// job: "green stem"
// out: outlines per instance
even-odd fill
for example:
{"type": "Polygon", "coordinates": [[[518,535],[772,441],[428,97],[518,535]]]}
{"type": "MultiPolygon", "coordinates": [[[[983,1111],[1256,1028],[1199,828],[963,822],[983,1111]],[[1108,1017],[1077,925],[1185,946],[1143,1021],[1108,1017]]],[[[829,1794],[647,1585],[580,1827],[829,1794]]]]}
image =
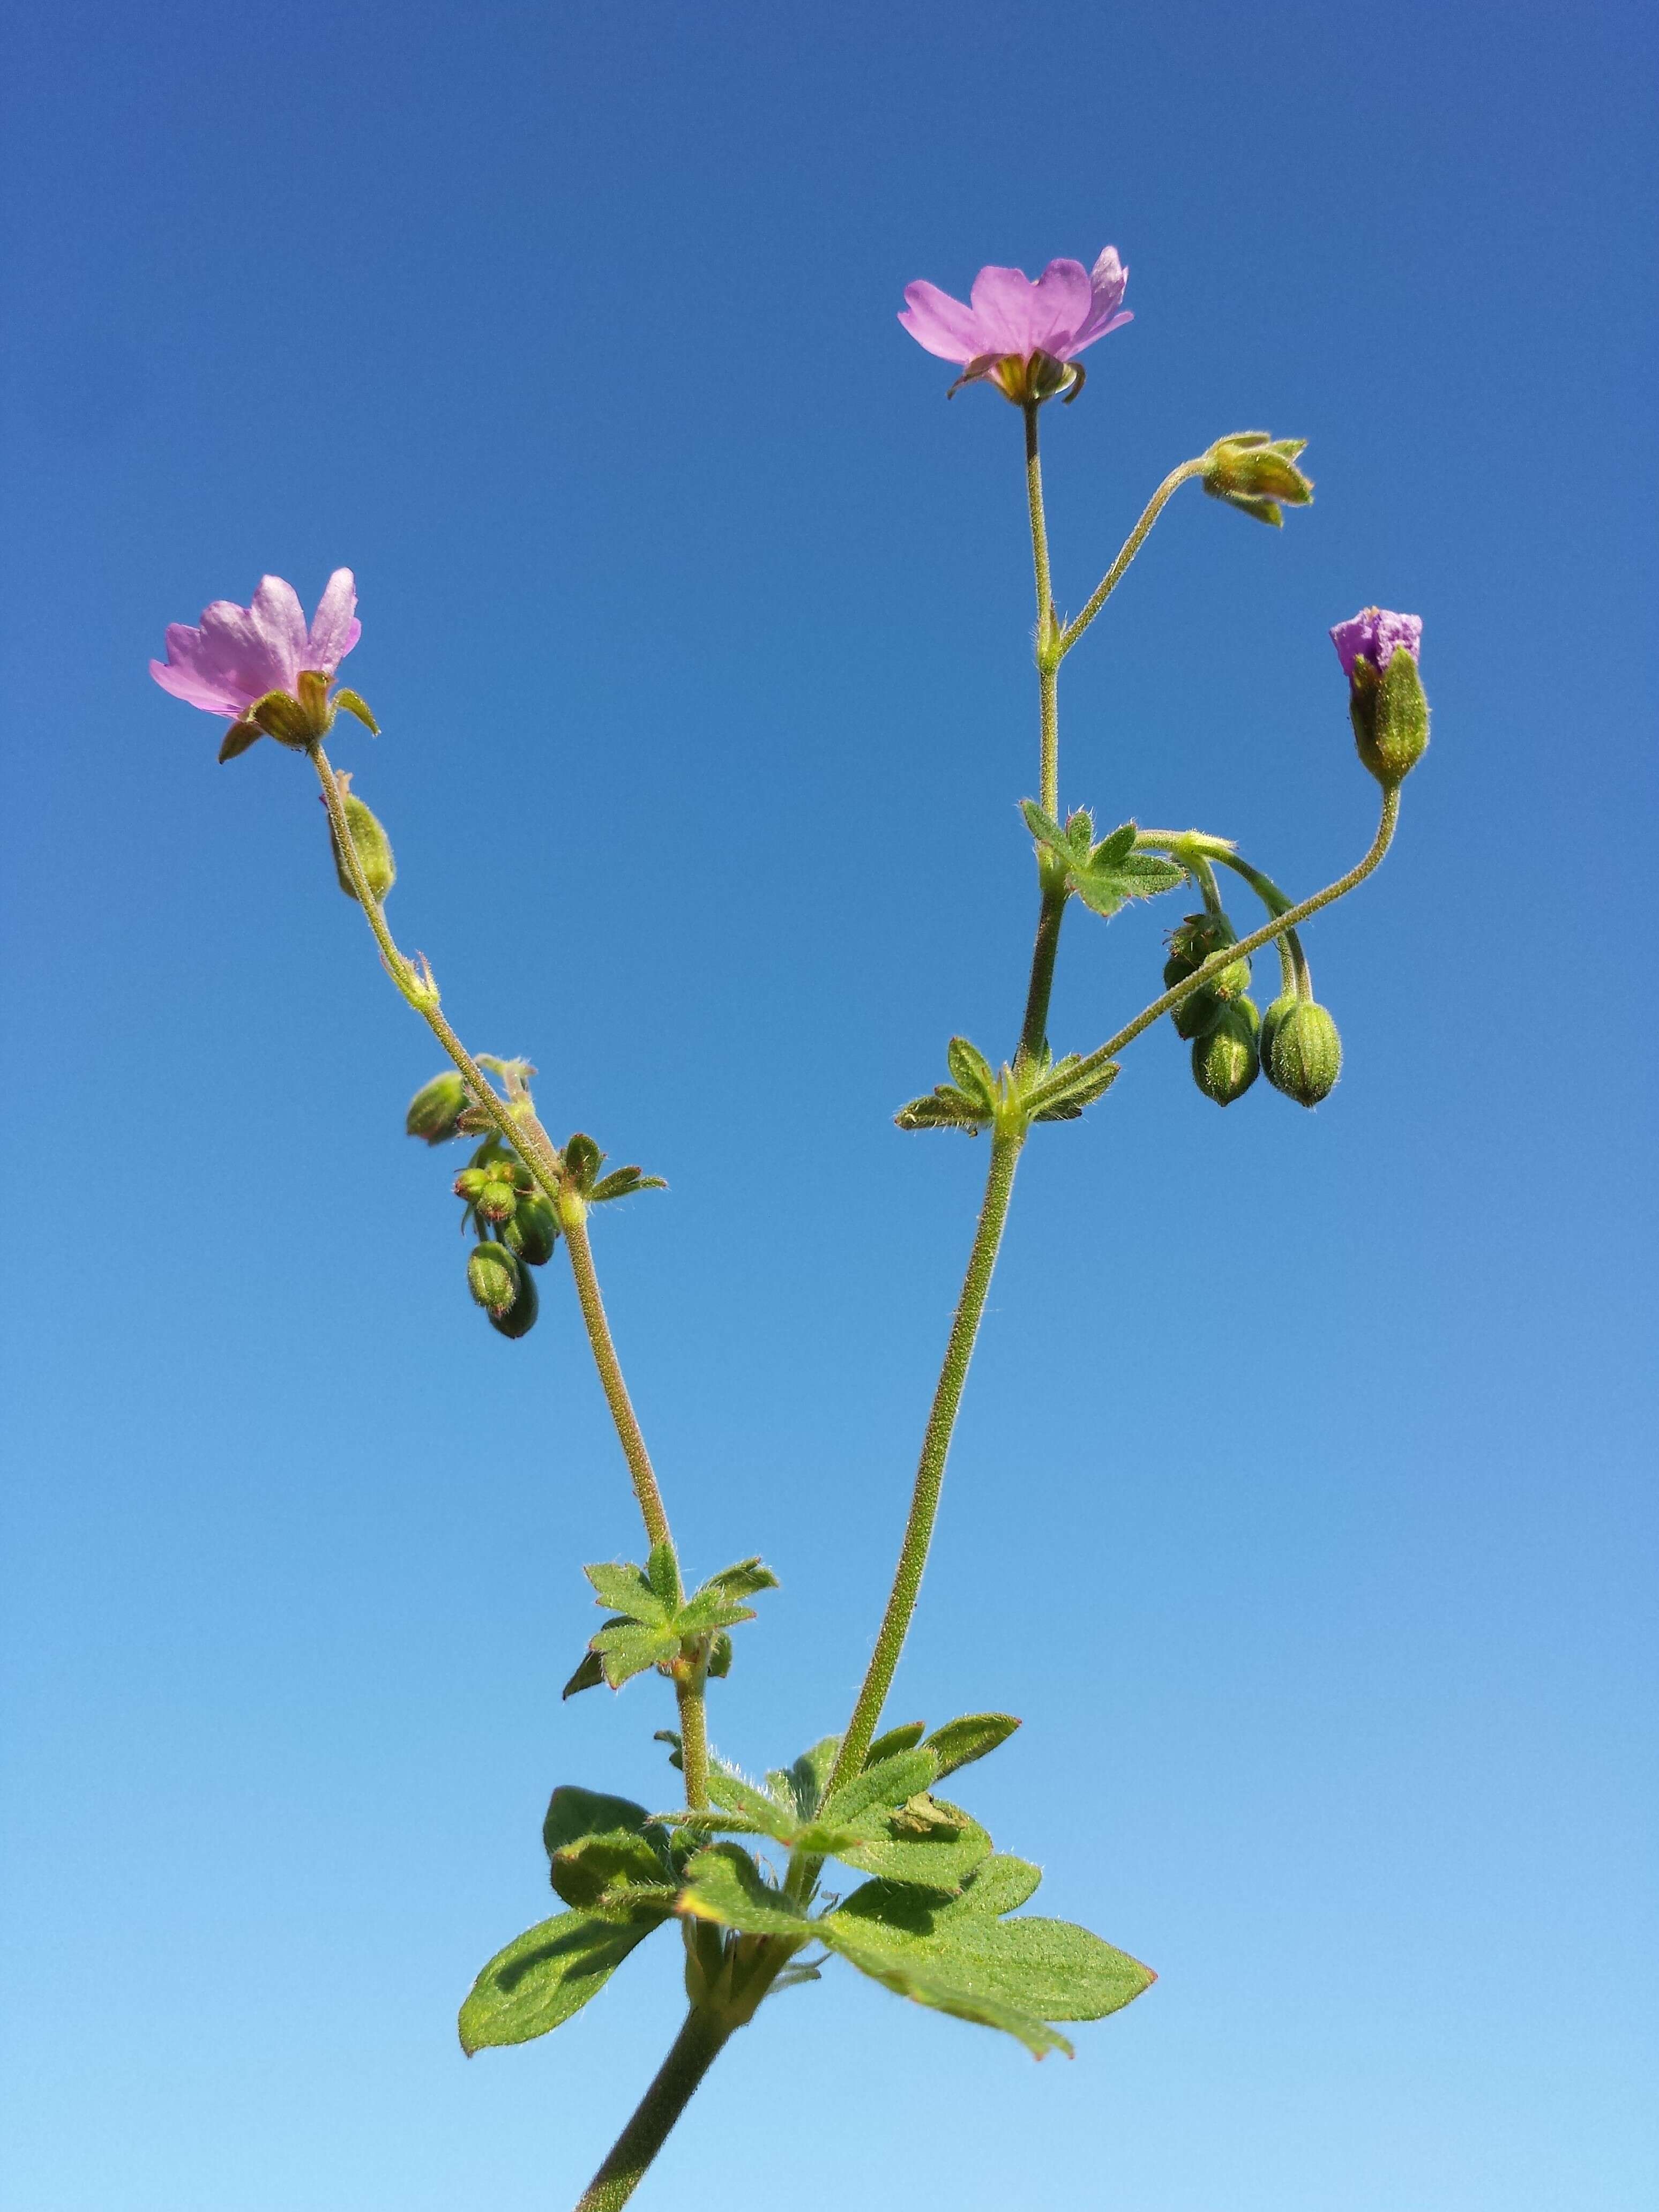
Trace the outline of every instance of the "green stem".
{"type": "Polygon", "coordinates": [[[709,1759],[706,1719],[706,1667],[700,1662],[688,1679],[675,1678],[681,1741],[681,1756],[687,1806],[693,1812],[708,1809],[708,1784],[709,1759]]]}
{"type": "Polygon", "coordinates": [[[617,2142],[578,2203],[574,2212],[616,2212],[626,2203],[700,2084],[729,2035],[710,2014],[695,2008],[688,2015],[665,2060],[617,2142]]]}
{"type": "Polygon", "coordinates": [[[1055,623],[1040,457],[1038,405],[1030,402],[1024,406],[1025,468],[1036,599],[1036,651],[1039,676],[1040,731],[1040,803],[1048,814],[1058,820],[1058,735],[1057,681],[1060,654],[1054,641],[1055,623]]]}
{"type": "Polygon", "coordinates": [[[1044,881],[1019,1049],[1028,1060],[1041,1053],[1045,1043],[1050,999],[1061,929],[1068,896],[1066,884],[1044,881]]]}
{"type": "Polygon", "coordinates": [[[1217,952],[1185,979],[1148,1006],[1140,1014],[1080,1062],[1079,1073],[1097,1070],[1192,991],[1229,964],[1252,953],[1350,891],[1374,871],[1387,853],[1397,826],[1401,789],[1397,784],[1385,788],[1379,826],[1370,848],[1357,866],[1329,886],[1287,909],[1262,927],[1217,952]]]}
{"type": "Polygon", "coordinates": [[[986,1192],[923,1442],[913,1495],[893,1584],[869,1666],[825,1791],[860,1771],[888,1694],[917,1601],[940,1499],[949,1448],[1006,1222],[1024,1136],[1000,1132],[994,1136],[986,1192]]]}
{"type": "Polygon", "coordinates": [[[435,984],[401,952],[391,933],[381,905],[370,889],[349,829],[336,775],[319,741],[307,748],[319,781],[337,849],[389,974],[406,1001],[420,1013],[461,1074],[476,1102],[487,1114],[502,1140],[521,1156],[547,1196],[556,1205],[562,1182],[556,1151],[535,1116],[513,1115],[441,1012],[435,984]]]}
{"type": "MultiPolygon", "coordinates": [[[[1310,1000],[1313,997],[1310,971],[1297,932],[1292,927],[1286,929],[1278,941],[1284,990],[1310,1000]]],[[[1249,884],[1271,915],[1280,916],[1289,911],[1293,902],[1273,880],[1235,854],[1222,854],[1215,857],[1249,884]]]]}
{"type": "Polygon", "coordinates": [[[643,1437],[626,1387],[599,1290],[586,1221],[586,1205],[573,1194],[567,1194],[560,1206],[560,1220],[571,1263],[577,1294],[594,1362],[625,1458],[650,1545],[672,1542],[666,1511],[643,1437]]]}
{"type": "Polygon", "coordinates": [[[1062,632],[1058,643],[1061,657],[1070,650],[1100,611],[1140,549],[1166,502],[1182,483],[1202,474],[1205,465],[1203,459],[1192,459],[1179,465],[1158,488],[1113,564],[1078,617],[1062,632]]]}

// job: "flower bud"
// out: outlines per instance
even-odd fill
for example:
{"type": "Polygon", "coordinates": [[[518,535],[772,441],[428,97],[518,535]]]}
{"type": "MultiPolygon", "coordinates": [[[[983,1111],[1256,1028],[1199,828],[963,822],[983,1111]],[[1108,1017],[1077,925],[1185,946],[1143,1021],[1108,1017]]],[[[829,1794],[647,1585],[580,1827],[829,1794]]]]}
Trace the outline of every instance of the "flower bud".
{"type": "MultiPolygon", "coordinates": [[[[1242,996],[1248,988],[1252,970],[1248,957],[1228,963],[1196,990],[1190,993],[1171,1010],[1171,1022],[1180,1036],[1188,1040],[1206,1034],[1214,1025],[1224,1005],[1242,996]]],[[[1170,956],[1162,972],[1166,990],[1188,978],[1212,956],[1236,940],[1236,932],[1226,915],[1206,913],[1188,916],[1170,938],[1170,956]]]]}
{"type": "Polygon", "coordinates": [[[1429,742],[1429,711],[1418,665],[1422,619],[1373,607],[1334,627],[1330,634],[1351,687],[1350,713],[1361,762],[1385,788],[1395,787],[1421,757],[1429,742]]]}
{"type": "Polygon", "coordinates": [[[467,1262],[467,1279],[472,1297],[495,1322],[510,1313],[520,1294],[526,1279],[514,1257],[499,1243],[486,1241],[476,1246],[467,1262]]]}
{"type": "Polygon", "coordinates": [[[474,1166],[463,1170],[456,1176],[453,1187],[455,1194],[470,1202],[476,1200],[487,1185],[495,1178],[490,1171],[474,1166]]]}
{"type": "MultiPolygon", "coordinates": [[[[395,880],[396,870],[392,849],[384,828],[365,803],[349,792],[349,774],[341,773],[335,778],[341,790],[342,802],[352,843],[375,905],[380,905],[395,880]]],[[[331,816],[330,827],[331,845],[340,886],[348,896],[356,898],[356,891],[344,862],[331,816]]]]}
{"type": "Polygon", "coordinates": [[[412,1099],[406,1113],[406,1133],[424,1139],[430,1146],[442,1143],[457,1134],[457,1121],[469,1102],[465,1084],[458,1071],[447,1070],[423,1086],[412,1099]]]}
{"type": "Polygon", "coordinates": [[[1314,487],[1295,464],[1307,442],[1304,440],[1272,441],[1266,432],[1246,432],[1217,441],[1206,456],[1201,485],[1205,492],[1271,526],[1282,526],[1281,502],[1297,505],[1310,503],[1314,487]]]}
{"type": "Polygon", "coordinates": [[[1225,1107],[1243,1095],[1255,1079],[1260,1069],[1258,1045],[1259,1017],[1253,1001],[1247,995],[1222,1005],[1213,1029],[1193,1041],[1192,1071],[1200,1089],[1217,1104],[1225,1107]]]}
{"type": "Polygon", "coordinates": [[[518,1292],[510,1308],[503,1314],[488,1313],[491,1326],[500,1334],[512,1340],[521,1339],[534,1326],[538,1316],[538,1294],[534,1279],[526,1269],[520,1269],[518,1292]]]}
{"type": "Polygon", "coordinates": [[[503,1240],[509,1249],[527,1266],[544,1266],[551,1256],[559,1232],[556,1216],[550,1204],[543,1196],[520,1198],[514,1213],[503,1229],[503,1240]]]}
{"type": "Polygon", "coordinates": [[[1329,1012],[1317,1003],[1289,992],[1273,1001],[1262,1020],[1260,1041],[1261,1065],[1273,1087],[1310,1109],[1328,1097],[1340,1075],[1342,1054],[1338,1028],[1329,1012]]]}
{"type": "Polygon", "coordinates": [[[477,1213],[484,1219],[498,1224],[513,1219],[517,1202],[517,1195],[511,1182],[492,1176],[483,1182],[474,1201],[477,1213]]]}

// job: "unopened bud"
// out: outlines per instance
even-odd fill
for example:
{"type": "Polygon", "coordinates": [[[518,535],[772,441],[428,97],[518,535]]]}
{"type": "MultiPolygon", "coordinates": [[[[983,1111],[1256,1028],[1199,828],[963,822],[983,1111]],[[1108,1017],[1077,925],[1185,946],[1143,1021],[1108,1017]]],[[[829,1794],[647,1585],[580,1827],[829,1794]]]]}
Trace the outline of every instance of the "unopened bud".
{"type": "Polygon", "coordinates": [[[1281,503],[1301,505],[1312,501],[1313,484],[1295,465],[1307,441],[1304,440],[1272,441],[1266,432],[1245,432],[1218,441],[1206,456],[1201,483],[1205,492],[1274,527],[1282,526],[1281,503]]]}
{"type": "Polygon", "coordinates": [[[476,1200],[485,1188],[495,1178],[490,1171],[477,1167],[469,1167],[456,1176],[453,1188],[456,1195],[470,1202],[476,1200]]]}
{"type": "Polygon", "coordinates": [[[517,1202],[517,1194],[510,1182],[491,1177],[483,1182],[474,1201],[477,1212],[484,1219],[498,1224],[508,1221],[513,1218],[517,1202]]]}
{"type": "Polygon", "coordinates": [[[1263,1018],[1259,1046],[1262,1068],[1273,1088],[1311,1109],[1328,1096],[1340,1075],[1342,1054],[1339,1031],[1332,1017],[1322,1006],[1289,992],[1273,1001],[1263,1018]]]}
{"type": "Polygon", "coordinates": [[[469,1100],[465,1085],[458,1071],[447,1070],[423,1086],[411,1101],[406,1113],[405,1133],[435,1146],[457,1134],[457,1123],[469,1100]]]}
{"type": "MultiPolygon", "coordinates": [[[[1205,1035],[1214,1026],[1224,1005],[1243,996],[1249,986],[1252,969],[1247,957],[1226,964],[1171,1009],[1171,1021],[1178,1035],[1188,1040],[1205,1035]]],[[[1165,989],[1171,988],[1194,974],[1206,960],[1237,940],[1235,930],[1226,915],[1206,913],[1188,916],[1170,938],[1170,955],[1163,969],[1165,989]]]]}
{"type": "Polygon", "coordinates": [[[1258,1047],[1259,1017],[1253,1001],[1243,996],[1222,1006],[1212,1030],[1193,1042],[1192,1065],[1194,1079],[1205,1095],[1224,1108],[1243,1096],[1256,1079],[1260,1067],[1258,1047]]]}
{"type": "Polygon", "coordinates": [[[1418,665],[1422,619],[1373,607],[1334,627],[1330,634],[1350,684],[1351,719],[1361,761],[1386,789],[1397,786],[1421,757],[1429,742],[1429,711],[1418,665]]]}
{"type": "MultiPolygon", "coordinates": [[[[335,778],[341,789],[343,807],[355,852],[375,905],[381,904],[396,878],[396,867],[390,843],[383,826],[364,802],[349,793],[348,775],[341,774],[335,778]]],[[[337,879],[343,892],[355,899],[358,895],[343,859],[331,816],[330,834],[337,879]]]]}
{"type": "Polygon", "coordinates": [[[540,1195],[520,1199],[514,1213],[503,1230],[503,1238],[509,1249],[529,1267],[544,1266],[551,1256],[559,1232],[556,1216],[549,1202],[540,1195]]]}
{"type": "Polygon", "coordinates": [[[538,1295],[534,1278],[522,1267],[519,1273],[519,1289],[513,1304],[505,1314],[488,1313],[491,1326],[500,1334],[512,1340],[522,1339],[534,1325],[538,1316],[538,1295]]]}
{"type": "Polygon", "coordinates": [[[486,1241],[476,1246],[467,1263],[467,1280],[472,1297],[495,1322],[510,1313],[526,1279],[514,1256],[499,1243],[486,1241]]]}

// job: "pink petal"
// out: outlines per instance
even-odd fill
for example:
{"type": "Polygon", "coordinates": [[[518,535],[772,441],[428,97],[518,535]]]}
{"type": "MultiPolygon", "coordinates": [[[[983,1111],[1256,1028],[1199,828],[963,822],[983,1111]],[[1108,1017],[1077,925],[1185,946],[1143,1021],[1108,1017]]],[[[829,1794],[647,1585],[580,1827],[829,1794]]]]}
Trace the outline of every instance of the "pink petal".
{"type": "Polygon", "coordinates": [[[1030,348],[1040,348],[1061,359],[1068,358],[1090,314],[1092,300],[1090,278],[1081,264],[1067,258],[1052,260],[1030,291],[1028,310],[1030,348]]]}
{"type": "Polygon", "coordinates": [[[986,349],[978,319],[969,307],[923,279],[907,286],[904,295],[906,307],[897,319],[916,341],[936,356],[963,365],[986,349]]]}
{"type": "Polygon", "coordinates": [[[308,634],[303,611],[294,587],[283,579],[268,575],[262,577],[248,611],[253,625],[267,645],[273,665],[282,671],[272,687],[292,692],[308,647],[308,634]]]}
{"type": "MultiPolygon", "coordinates": [[[[234,720],[241,710],[241,699],[227,695],[215,681],[198,673],[182,655],[177,661],[171,659],[166,663],[153,659],[149,665],[153,678],[170,694],[203,710],[234,720]]],[[[169,654],[173,651],[171,631],[169,633],[169,654]]]]}
{"type": "Polygon", "coordinates": [[[216,680],[227,696],[236,696],[248,705],[271,690],[292,690],[295,672],[282,656],[273,652],[269,637],[258,623],[253,611],[222,600],[205,608],[191,660],[198,673],[216,680]]]}
{"type": "Polygon", "coordinates": [[[1120,260],[1115,248],[1108,245],[1100,254],[1091,275],[1091,302],[1089,313],[1075,340],[1076,350],[1133,319],[1131,314],[1120,311],[1129,273],[1120,260]]]}
{"type": "Polygon", "coordinates": [[[1039,318],[1034,311],[1033,301],[1036,288],[1022,270],[989,264],[980,271],[972,289],[971,304],[981,332],[981,351],[1028,356],[1042,341],[1030,334],[1039,318]]]}
{"type": "Polygon", "coordinates": [[[331,575],[312,623],[301,665],[331,674],[357,642],[362,626],[355,618],[356,594],[353,571],[342,567],[331,575]]]}

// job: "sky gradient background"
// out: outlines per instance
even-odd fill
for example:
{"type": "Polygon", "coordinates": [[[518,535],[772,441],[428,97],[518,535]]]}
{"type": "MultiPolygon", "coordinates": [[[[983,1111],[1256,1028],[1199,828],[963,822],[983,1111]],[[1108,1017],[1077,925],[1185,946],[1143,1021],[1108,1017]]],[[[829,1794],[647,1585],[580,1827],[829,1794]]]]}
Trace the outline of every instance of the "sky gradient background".
{"type": "MultiPolygon", "coordinates": [[[[478,1966],[550,1907],[538,1823],[562,1779],[665,1800],[649,1682],[560,1706],[561,1686],[596,1617],[579,1563],[635,1547],[621,1466],[564,1279],[548,1271],[541,1327],[498,1340],[468,1304],[447,1179],[458,1164],[400,1135],[408,1095],[439,1063],[336,886],[304,763],[265,746],[221,769],[217,725],[166,697],[144,672],[167,622],[291,577],[307,603],[337,562],[357,571],[364,641],[349,666],[386,732],[336,748],[396,844],[405,943],[423,946],[477,1048],[526,1054],[556,1133],[637,1159],[673,1188],[597,1224],[599,1264],[689,1566],[762,1550],[783,1577],[715,1692],[717,1744],[752,1770],[846,1717],[884,1589],[983,1169],[982,1147],[901,1134],[892,1110],[941,1075],[952,1030],[1012,1043],[1034,908],[1015,811],[1036,780],[1018,416],[943,367],[894,320],[910,277],[964,291],[979,264],[1121,249],[1135,319],[1046,417],[1061,603],[1086,595],[1154,483],[1222,431],[1255,425],[1310,441],[1319,501],[1278,535],[1185,492],[1064,685],[1063,791],[1109,821],[1199,822],[1310,889],[1364,848],[1375,814],[1326,627],[1367,600],[1419,611],[1435,738],[1385,871],[1308,936],[1348,1070],[1318,1115],[1265,1086],[1224,1115],[1194,1090],[1166,1028],[1083,1124],[1037,1133],[972,1382],[896,1718],[1005,1706],[1024,1732],[963,1792],[1005,1847],[1048,1869],[1041,1902],[1155,1965],[1160,1984],[1070,2065],[902,2005],[842,1968],[733,2045],[638,2201],[1133,2208],[1133,2212],[1638,2212],[1659,2191],[1654,2041],[1651,16],[1636,6],[74,6],[12,15],[4,75],[8,1340],[7,2212],[447,2212],[559,2207],[576,2197],[678,2018],[669,1938],[551,2040],[461,2061],[453,2014],[478,1966]]],[[[1073,915],[1054,1006],[1057,1044],[1087,1049],[1152,994],[1170,912],[1073,915]]]]}

